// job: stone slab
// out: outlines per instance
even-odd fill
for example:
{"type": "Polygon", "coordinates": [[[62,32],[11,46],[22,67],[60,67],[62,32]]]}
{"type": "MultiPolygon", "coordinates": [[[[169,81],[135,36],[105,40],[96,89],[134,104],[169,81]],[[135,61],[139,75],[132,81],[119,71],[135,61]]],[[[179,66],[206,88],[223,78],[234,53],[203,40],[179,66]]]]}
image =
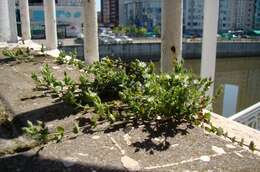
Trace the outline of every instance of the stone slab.
{"type": "MultiPolygon", "coordinates": [[[[40,151],[36,154],[39,148],[27,152],[0,158],[0,171],[90,171],[127,171],[130,166],[138,166],[139,171],[260,171],[260,157],[259,157],[240,147],[213,135],[207,135],[199,128],[188,129],[186,134],[179,132],[166,138],[166,143],[161,143],[161,139],[165,139],[164,137],[157,137],[146,131],[144,131],[145,127],[140,127],[126,132],[122,129],[109,132],[86,133],[74,139],[68,139],[60,143],[51,143],[47,145],[40,151]],[[128,165],[121,161],[123,157],[127,157],[132,161],[127,161],[128,165]],[[126,133],[131,143],[130,146],[125,139],[126,133]]],[[[178,129],[183,130],[183,126],[178,129]]]]}

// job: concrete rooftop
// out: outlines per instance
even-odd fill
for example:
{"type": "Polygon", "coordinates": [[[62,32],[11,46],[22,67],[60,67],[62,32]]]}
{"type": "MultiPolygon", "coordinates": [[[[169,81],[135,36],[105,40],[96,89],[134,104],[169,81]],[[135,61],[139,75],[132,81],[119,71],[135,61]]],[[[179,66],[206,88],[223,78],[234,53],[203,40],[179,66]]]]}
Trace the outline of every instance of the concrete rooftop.
{"type": "Polygon", "coordinates": [[[52,98],[44,96],[42,92],[36,91],[32,91],[35,85],[30,77],[32,71],[39,71],[43,63],[48,63],[59,78],[62,76],[65,69],[71,77],[78,78],[78,73],[73,67],[64,65],[59,67],[53,63],[51,58],[40,57],[28,63],[18,63],[0,55],[0,95],[1,101],[13,120],[12,126],[14,132],[3,127],[0,133],[0,153],[7,153],[0,158],[0,171],[89,171],[200,171],[260,171],[260,157],[252,152],[218,136],[206,132],[202,129],[186,124],[182,124],[178,126],[171,124],[163,126],[158,130],[155,130],[152,125],[140,126],[136,127],[124,125],[119,125],[113,128],[108,128],[105,124],[94,130],[87,128],[77,137],[68,134],[61,143],[48,143],[42,150],[42,147],[36,147],[30,150],[25,149],[24,145],[32,143],[32,141],[20,133],[20,127],[24,125],[27,120],[38,120],[45,121],[47,126],[52,129],[56,126],[64,126],[66,131],[71,129],[74,121],[76,120],[83,124],[88,122],[88,118],[90,114],[83,115],[77,112],[67,105],[55,102],[52,98]],[[21,153],[15,153],[11,151],[15,149],[21,153]],[[10,132],[10,134],[3,133],[3,131],[10,132]]]}

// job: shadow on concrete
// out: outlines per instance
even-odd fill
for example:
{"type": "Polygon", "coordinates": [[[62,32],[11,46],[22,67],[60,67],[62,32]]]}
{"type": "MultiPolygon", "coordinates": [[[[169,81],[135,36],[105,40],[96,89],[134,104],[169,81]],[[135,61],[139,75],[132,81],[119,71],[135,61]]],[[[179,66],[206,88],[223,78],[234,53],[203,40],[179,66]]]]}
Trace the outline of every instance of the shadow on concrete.
{"type": "MultiPolygon", "coordinates": [[[[103,128],[103,130],[98,129],[99,132],[102,131],[105,133],[109,133],[116,132],[121,130],[123,133],[127,133],[133,129],[131,128],[137,129],[141,126],[143,126],[141,131],[140,129],[140,134],[141,132],[149,134],[145,137],[143,141],[139,141],[132,143],[131,147],[132,146],[135,147],[135,151],[137,152],[141,150],[141,149],[152,154],[156,151],[166,151],[170,146],[171,145],[167,139],[169,138],[173,138],[177,135],[179,134],[181,135],[185,135],[189,134],[189,130],[193,129],[195,127],[191,124],[185,121],[181,121],[177,122],[172,120],[167,120],[169,121],[165,121],[156,123],[143,122],[121,123],[117,124],[103,128]],[[158,141],[159,138],[161,140],[159,141],[158,141]],[[156,142],[155,139],[157,139],[157,140],[156,142]]],[[[77,119],[80,127],[84,126],[84,128],[83,133],[88,134],[92,134],[96,132],[96,130],[91,127],[91,122],[89,118],[86,118],[82,117],[77,119]]]]}
{"type": "Polygon", "coordinates": [[[0,171],[3,172],[18,172],[16,171],[23,172],[60,172],[64,171],[69,172],[94,172],[92,171],[101,172],[123,172],[128,171],[124,169],[120,169],[117,167],[110,166],[102,166],[94,164],[83,164],[79,162],[74,162],[56,159],[49,159],[42,157],[37,154],[33,155],[22,154],[18,154],[13,156],[0,158],[0,171]]]}
{"type": "Polygon", "coordinates": [[[32,123],[36,123],[38,121],[47,122],[55,120],[63,119],[68,116],[77,114],[80,111],[73,107],[63,102],[59,102],[52,105],[37,109],[30,111],[24,113],[18,114],[9,122],[8,126],[5,126],[5,128],[11,127],[16,129],[14,131],[6,137],[5,138],[3,134],[0,134],[0,138],[11,139],[15,138],[23,134],[22,129],[22,128],[26,126],[28,120],[32,122],[32,123]]]}
{"type": "Polygon", "coordinates": [[[143,131],[148,133],[148,136],[142,141],[138,141],[134,143],[132,143],[132,146],[136,148],[136,152],[140,151],[140,149],[142,149],[151,154],[153,154],[155,150],[156,151],[163,151],[167,150],[170,146],[171,145],[168,140],[166,139],[175,137],[178,134],[185,135],[189,134],[188,128],[189,129],[193,129],[194,127],[190,124],[183,122],[176,122],[171,120],[157,125],[144,124],[146,125],[143,129],[143,131]]]}
{"type": "Polygon", "coordinates": [[[9,58],[0,59],[0,64],[4,64],[12,62],[16,61],[15,60],[14,58],[8,57],[9,58]]]}

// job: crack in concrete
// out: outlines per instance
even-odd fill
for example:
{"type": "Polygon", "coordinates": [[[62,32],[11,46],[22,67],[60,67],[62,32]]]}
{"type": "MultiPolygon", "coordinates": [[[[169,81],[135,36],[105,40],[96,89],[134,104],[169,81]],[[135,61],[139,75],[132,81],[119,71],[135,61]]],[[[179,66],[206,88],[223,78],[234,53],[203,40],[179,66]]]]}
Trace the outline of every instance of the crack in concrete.
{"type": "Polygon", "coordinates": [[[216,153],[218,154],[208,155],[204,155],[196,158],[192,158],[187,160],[184,160],[179,162],[167,164],[154,166],[146,167],[144,167],[144,170],[151,170],[155,169],[164,168],[175,166],[182,164],[189,163],[196,161],[201,160],[201,158],[206,156],[210,158],[216,157],[224,155],[228,155],[233,153],[237,154],[235,153],[241,153],[247,151],[245,150],[239,150],[241,151],[236,151],[225,153],[220,154],[216,153]]]}
{"type": "Polygon", "coordinates": [[[125,150],[121,148],[121,147],[112,136],[109,135],[110,138],[113,143],[118,149],[121,153],[123,155],[125,155],[125,150]]]}

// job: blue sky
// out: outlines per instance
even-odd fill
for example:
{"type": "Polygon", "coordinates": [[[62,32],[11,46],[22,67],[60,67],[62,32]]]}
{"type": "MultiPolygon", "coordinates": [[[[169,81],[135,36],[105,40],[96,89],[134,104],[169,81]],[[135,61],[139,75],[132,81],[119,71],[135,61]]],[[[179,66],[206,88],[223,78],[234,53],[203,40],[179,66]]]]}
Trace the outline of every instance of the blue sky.
{"type": "Polygon", "coordinates": [[[96,0],[97,2],[96,7],[98,12],[99,10],[100,12],[100,0],[96,0]]]}

